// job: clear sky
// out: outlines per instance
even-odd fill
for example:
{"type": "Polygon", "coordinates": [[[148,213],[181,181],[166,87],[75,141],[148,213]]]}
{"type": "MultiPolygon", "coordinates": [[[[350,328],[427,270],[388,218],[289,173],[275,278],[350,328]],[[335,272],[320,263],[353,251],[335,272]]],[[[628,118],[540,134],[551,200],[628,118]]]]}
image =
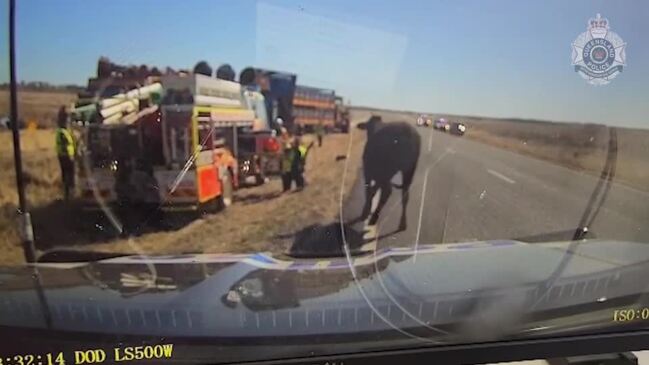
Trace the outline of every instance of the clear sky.
{"type": "MultiPolygon", "coordinates": [[[[250,65],[296,72],[300,84],[332,88],[356,104],[431,112],[589,122],[649,128],[649,2],[645,0],[539,0],[355,1],[346,0],[294,1],[205,0],[201,1],[143,0],[18,0],[18,77],[23,80],[82,84],[94,73],[98,57],[104,54],[116,62],[190,68],[201,58],[215,66],[228,61],[237,71],[250,65]],[[589,84],[575,73],[570,60],[572,42],[597,12],[608,18],[612,29],[627,42],[627,68],[608,85],[596,87],[589,84]]],[[[6,81],[6,59],[1,57],[0,81],[6,81]]],[[[0,11],[1,19],[7,19],[5,5],[0,11]]]]}

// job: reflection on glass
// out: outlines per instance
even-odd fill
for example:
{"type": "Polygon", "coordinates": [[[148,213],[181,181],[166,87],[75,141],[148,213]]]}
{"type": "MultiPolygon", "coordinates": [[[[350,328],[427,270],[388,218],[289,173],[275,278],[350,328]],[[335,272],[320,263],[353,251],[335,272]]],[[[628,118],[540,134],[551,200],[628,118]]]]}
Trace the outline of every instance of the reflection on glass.
{"type": "MultiPolygon", "coordinates": [[[[39,3],[27,0],[17,3],[19,125],[28,205],[32,214],[37,265],[26,267],[21,242],[9,116],[8,61],[0,57],[0,173],[0,335],[9,327],[47,334],[39,344],[82,331],[74,347],[53,350],[72,351],[111,335],[190,339],[188,343],[215,344],[224,362],[283,358],[401,347],[624,331],[646,327],[649,215],[646,114],[646,56],[643,52],[645,4],[605,2],[599,8],[563,2],[487,2],[478,7],[468,1],[392,4],[273,1],[228,1],[191,7],[168,3],[153,10],[149,2],[73,3],[39,3]]],[[[0,17],[7,18],[7,7],[0,7],[0,17]]]]}

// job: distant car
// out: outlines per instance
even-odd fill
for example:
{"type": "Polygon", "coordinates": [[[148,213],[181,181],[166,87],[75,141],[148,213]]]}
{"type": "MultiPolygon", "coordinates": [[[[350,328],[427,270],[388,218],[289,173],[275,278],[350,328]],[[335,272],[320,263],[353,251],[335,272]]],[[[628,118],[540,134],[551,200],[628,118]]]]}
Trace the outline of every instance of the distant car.
{"type": "Polygon", "coordinates": [[[448,125],[448,121],[444,118],[440,118],[434,121],[433,128],[439,130],[444,131],[448,131],[449,126],[448,125]]]}
{"type": "Polygon", "coordinates": [[[467,129],[466,125],[460,122],[453,122],[451,123],[446,125],[450,128],[447,129],[450,133],[454,135],[463,136],[467,129]]]}
{"type": "Polygon", "coordinates": [[[417,119],[417,126],[423,126],[427,127],[432,125],[432,119],[429,117],[425,115],[420,115],[417,119]]]}

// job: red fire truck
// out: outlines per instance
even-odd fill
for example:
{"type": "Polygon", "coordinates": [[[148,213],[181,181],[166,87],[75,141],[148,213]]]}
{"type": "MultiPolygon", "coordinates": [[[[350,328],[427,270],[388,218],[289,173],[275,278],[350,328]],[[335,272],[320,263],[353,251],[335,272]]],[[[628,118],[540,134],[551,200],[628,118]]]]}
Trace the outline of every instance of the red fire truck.
{"type": "MultiPolygon", "coordinates": [[[[161,104],[152,106],[152,96],[132,91],[130,97],[138,101],[130,101],[140,109],[137,114],[130,113],[128,118],[112,118],[110,122],[92,123],[83,128],[85,145],[80,180],[81,198],[90,206],[127,201],[135,201],[160,204],[166,210],[193,209],[208,207],[226,207],[231,204],[233,191],[244,179],[251,176],[258,180],[263,173],[260,162],[266,154],[276,154],[273,145],[262,96],[252,91],[242,90],[239,83],[193,74],[161,76],[161,104]]],[[[98,114],[104,111],[98,106],[98,114]]],[[[108,103],[113,109],[115,103],[108,103]]]]}

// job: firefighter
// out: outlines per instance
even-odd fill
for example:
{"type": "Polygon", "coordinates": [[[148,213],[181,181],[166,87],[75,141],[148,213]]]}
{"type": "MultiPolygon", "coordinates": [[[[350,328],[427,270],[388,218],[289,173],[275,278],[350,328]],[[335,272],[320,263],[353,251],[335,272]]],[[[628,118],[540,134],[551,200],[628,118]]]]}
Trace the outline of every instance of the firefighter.
{"type": "Polygon", "coordinates": [[[315,127],[315,132],[318,142],[318,147],[322,147],[324,134],[325,134],[325,129],[322,120],[319,120],[315,127]]]}
{"type": "Polygon", "coordinates": [[[291,175],[294,153],[292,143],[286,129],[282,128],[282,136],[281,140],[282,144],[282,159],[281,164],[282,176],[283,192],[290,190],[292,183],[292,173],[291,175]]]}
{"type": "Polygon", "coordinates": [[[300,138],[295,138],[294,144],[297,148],[294,147],[295,152],[294,155],[297,161],[293,163],[292,171],[293,177],[298,189],[303,189],[305,184],[304,177],[304,167],[306,164],[306,159],[309,153],[315,142],[311,142],[308,146],[303,145],[300,138]]]}
{"type": "MultiPolygon", "coordinates": [[[[303,177],[307,156],[309,151],[313,146],[315,142],[311,142],[308,146],[302,145],[300,137],[295,137],[292,148],[293,154],[292,152],[291,171],[291,180],[295,181],[298,191],[304,188],[305,184],[304,175],[303,177]]],[[[290,183],[289,186],[290,189],[290,183]]]]}
{"type": "Polygon", "coordinates": [[[56,130],[55,139],[56,149],[61,171],[61,175],[64,193],[64,199],[68,201],[75,184],[75,168],[74,164],[75,150],[75,144],[72,132],[68,127],[68,114],[64,105],[59,110],[57,123],[58,127],[56,130]]]}

